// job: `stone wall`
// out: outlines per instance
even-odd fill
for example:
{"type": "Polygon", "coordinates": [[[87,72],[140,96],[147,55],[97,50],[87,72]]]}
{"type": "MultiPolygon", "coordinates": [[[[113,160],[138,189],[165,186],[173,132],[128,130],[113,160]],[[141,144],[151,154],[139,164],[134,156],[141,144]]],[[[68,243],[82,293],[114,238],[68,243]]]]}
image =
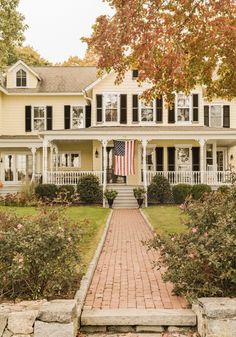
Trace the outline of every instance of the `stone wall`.
{"type": "Polygon", "coordinates": [[[236,337],[236,298],[199,298],[193,305],[193,309],[197,315],[197,319],[198,331],[201,337],[236,337]]]}
{"type": "Polygon", "coordinates": [[[76,301],[74,300],[54,300],[49,302],[45,301],[27,301],[16,304],[7,303],[3,304],[0,304],[0,337],[73,337],[77,336],[78,328],[78,317],[76,301]]]}

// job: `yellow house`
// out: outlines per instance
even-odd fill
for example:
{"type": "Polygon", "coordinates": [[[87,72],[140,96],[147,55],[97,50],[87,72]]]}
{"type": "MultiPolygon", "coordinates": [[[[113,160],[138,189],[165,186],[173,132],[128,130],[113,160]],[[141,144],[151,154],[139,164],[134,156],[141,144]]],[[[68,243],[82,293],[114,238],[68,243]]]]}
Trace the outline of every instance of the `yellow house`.
{"type": "Polygon", "coordinates": [[[128,190],[141,184],[146,188],[155,174],[165,175],[172,184],[184,183],[193,184],[206,183],[215,188],[221,185],[230,183],[236,160],[236,99],[229,102],[219,98],[211,102],[205,100],[203,88],[198,87],[188,96],[177,93],[174,108],[168,109],[163,99],[157,99],[147,105],[139,97],[148,85],[139,86],[137,80],[138,72],[134,70],[127,73],[122,84],[114,85],[115,74],[111,72],[102,78],[97,78],[97,69],[93,67],[30,67],[20,61],[7,70],[0,79],[0,181],[4,184],[1,193],[18,191],[25,177],[40,179],[45,183],[66,184],[76,184],[80,176],[92,173],[98,176],[104,189],[111,184],[128,190]],[[135,140],[135,174],[126,177],[116,176],[114,172],[114,140],[135,140]]]}

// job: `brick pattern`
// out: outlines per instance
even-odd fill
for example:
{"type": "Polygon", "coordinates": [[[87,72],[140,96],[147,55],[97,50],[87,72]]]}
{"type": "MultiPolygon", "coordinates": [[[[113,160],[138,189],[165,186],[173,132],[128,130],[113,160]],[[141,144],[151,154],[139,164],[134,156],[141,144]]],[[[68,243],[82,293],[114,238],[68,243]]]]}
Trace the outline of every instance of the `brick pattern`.
{"type": "Polygon", "coordinates": [[[121,309],[125,308],[152,309],[177,309],[186,308],[188,304],[185,299],[172,295],[172,285],[163,281],[161,272],[153,267],[153,261],[158,259],[158,252],[154,250],[148,250],[146,245],[143,242],[152,238],[153,234],[148,225],[138,210],[133,209],[131,210],[121,209],[113,211],[111,222],[107,237],[89,290],[85,302],[84,309],[121,309]]]}

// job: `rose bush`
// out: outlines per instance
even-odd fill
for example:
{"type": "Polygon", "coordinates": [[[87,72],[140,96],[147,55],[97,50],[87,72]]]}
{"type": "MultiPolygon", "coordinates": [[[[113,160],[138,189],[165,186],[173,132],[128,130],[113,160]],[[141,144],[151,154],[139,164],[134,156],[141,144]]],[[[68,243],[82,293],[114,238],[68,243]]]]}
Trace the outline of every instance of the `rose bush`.
{"type": "Polygon", "coordinates": [[[192,298],[210,296],[234,296],[236,292],[236,261],[235,257],[236,245],[236,188],[231,188],[228,194],[217,192],[204,195],[200,200],[194,200],[190,198],[186,203],[185,210],[189,217],[187,221],[188,230],[183,234],[164,237],[157,235],[153,241],[149,243],[150,247],[160,250],[161,259],[155,264],[159,268],[164,265],[167,268],[164,274],[165,281],[171,281],[174,285],[174,292],[178,295],[183,295],[190,299],[192,298]]]}

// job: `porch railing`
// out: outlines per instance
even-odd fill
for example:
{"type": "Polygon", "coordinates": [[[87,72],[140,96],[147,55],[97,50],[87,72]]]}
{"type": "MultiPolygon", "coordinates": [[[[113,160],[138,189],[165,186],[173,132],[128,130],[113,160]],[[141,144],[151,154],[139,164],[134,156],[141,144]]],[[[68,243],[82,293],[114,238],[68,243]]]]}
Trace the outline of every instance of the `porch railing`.
{"type": "Polygon", "coordinates": [[[101,185],[102,181],[102,176],[103,172],[101,171],[48,171],[47,174],[47,181],[49,184],[62,185],[77,185],[80,177],[92,174],[98,177],[101,185]]]}
{"type": "Polygon", "coordinates": [[[147,171],[147,182],[148,186],[151,183],[152,179],[155,175],[161,175],[167,178],[171,185],[182,184],[189,184],[191,185],[205,183],[205,184],[218,186],[231,184],[233,181],[233,173],[230,171],[202,171],[204,172],[196,171],[147,171]]]}

